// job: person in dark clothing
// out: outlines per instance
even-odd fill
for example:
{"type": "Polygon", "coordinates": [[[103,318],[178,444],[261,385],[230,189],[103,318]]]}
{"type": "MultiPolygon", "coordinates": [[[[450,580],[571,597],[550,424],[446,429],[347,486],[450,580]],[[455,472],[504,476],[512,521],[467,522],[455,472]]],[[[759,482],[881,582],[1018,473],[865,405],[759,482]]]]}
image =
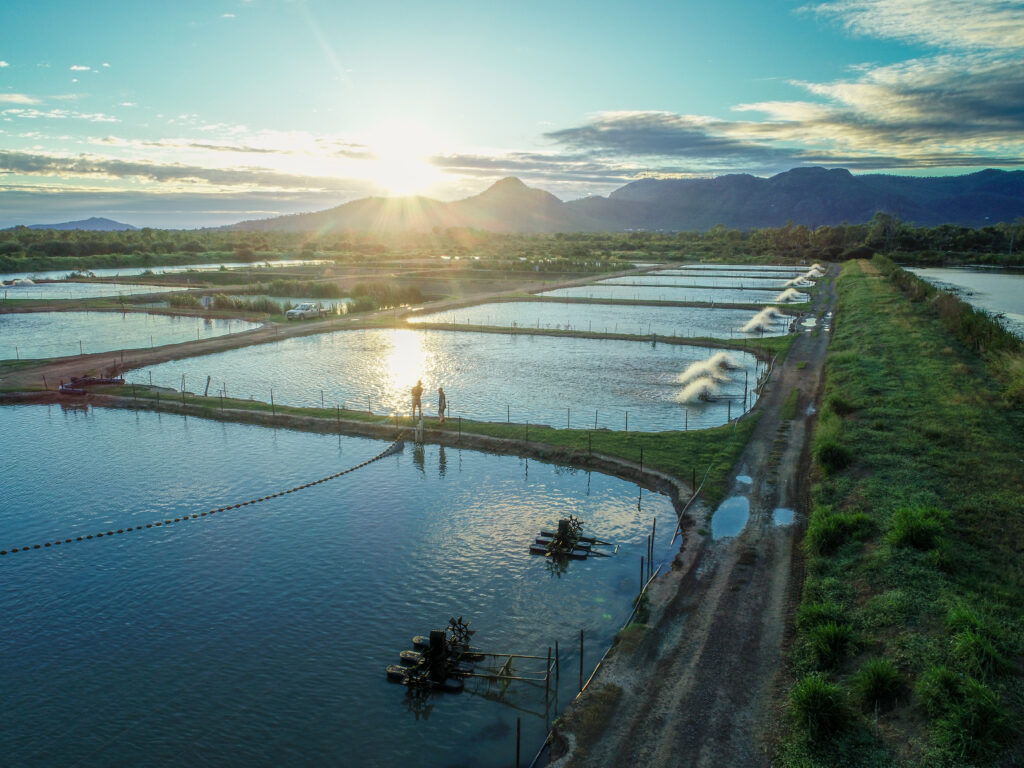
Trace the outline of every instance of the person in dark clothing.
{"type": "Polygon", "coordinates": [[[412,389],[412,414],[415,420],[418,408],[421,418],[422,416],[422,406],[421,401],[423,390],[422,381],[418,380],[416,384],[412,389]]]}

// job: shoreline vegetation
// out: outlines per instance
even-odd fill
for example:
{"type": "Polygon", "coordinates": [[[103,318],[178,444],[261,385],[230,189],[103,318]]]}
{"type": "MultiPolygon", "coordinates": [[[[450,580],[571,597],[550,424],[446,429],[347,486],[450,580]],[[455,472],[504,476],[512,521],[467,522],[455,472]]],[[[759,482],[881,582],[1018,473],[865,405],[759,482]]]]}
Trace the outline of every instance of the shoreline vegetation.
{"type": "Polygon", "coordinates": [[[896,266],[886,257],[847,263],[837,283],[839,300],[833,340],[827,357],[824,401],[812,446],[814,480],[811,513],[804,542],[806,574],[791,651],[790,730],[781,741],[778,764],[785,766],[1001,765],[1024,746],[1024,686],[1019,663],[1024,650],[1024,466],[1021,462],[1021,436],[1024,432],[1021,392],[1022,344],[991,318],[896,266]]]}
{"type": "Polygon", "coordinates": [[[914,265],[947,265],[1024,266],[1024,219],[975,229],[954,224],[919,228],[892,215],[878,212],[868,223],[810,227],[792,224],[740,231],[717,226],[707,231],[528,234],[504,234],[461,228],[418,233],[375,234],[347,232],[314,233],[220,230],[163,230],[148,228],[127,231],[51,230],[16,227],[0,231],[0,272],[69,271],[119,267],[136,268],[243,262],[258,268],[267,261],[283,259],[324,260],[339,265],[391,265],[414,259],[439,261],[474,270],[594,273],[621,269],[624,262],[638,260],[690,260],[763,264],[802,260],[844,261],[853,258],[870,258],[873,252],[885,252],[899,262],[914,265]]]}

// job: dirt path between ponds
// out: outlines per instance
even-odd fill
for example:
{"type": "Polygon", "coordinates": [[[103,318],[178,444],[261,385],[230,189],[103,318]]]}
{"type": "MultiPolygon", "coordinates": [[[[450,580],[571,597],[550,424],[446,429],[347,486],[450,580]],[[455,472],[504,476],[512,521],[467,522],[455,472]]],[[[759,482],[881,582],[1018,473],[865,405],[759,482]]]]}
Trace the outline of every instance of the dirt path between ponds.
{"type": "Polygon", "coordinates": [[[612,654],[594,683],[561,717],[550,765],[565,768],[581,766],[710,767],[765,766],[770,764],[774,725],[779,720],[778,703],[784,699],[783,656],[801,581],[801,561],[796,547],[808,510],[809,441],[823,384],[823,368],[830,332],[835,295],[831,279],[821,281],[813,312],[820,319],[814,329],[803,330],[758,402],[761,418],[735,469],[729,495],[749,498],[750,517],[740,536],[716,539],[693,532],[704,523],[702,511],[691,510],[697,517],[671,573],[652,584],[650,627],[632,653],[612,654]],[[795,419],[784,419],[782,409],[794,387],[800,390],[795,419]],[[781,526],[775,523],[776,508],[795,509],[796,523],[781,526]]]}

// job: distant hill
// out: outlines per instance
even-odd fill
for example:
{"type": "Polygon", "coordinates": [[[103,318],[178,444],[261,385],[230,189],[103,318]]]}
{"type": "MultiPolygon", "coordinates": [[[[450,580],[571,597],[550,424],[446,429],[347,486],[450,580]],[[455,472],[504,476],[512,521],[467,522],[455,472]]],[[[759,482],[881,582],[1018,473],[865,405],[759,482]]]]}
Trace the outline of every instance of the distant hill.
{"type": "Polygon", "coordinates": [[[737,229],[784,226],[788,221],[813,228],[828,224],[868,222],[879,210],[896,216],[901,220],[923,226],[950,224],[979,227],[1024,216],[1024,171],[987,170],[965,176],[920,178],[877,174],[854,176],[845,169],[799,168],[766,179],[749,175],[728,175],[710,179],[646,179],[628,184],[609,194],[564,203],[546,191],[530,188],[514,177],[500,180],[481,194],[449,203],[422,197],[392,198],[363,198],[325,211],[238,223],[230,229],[306,231],[352,230],[369,231],[429,230],[434,227],[468,227],[499,232],[548,232],[646,230],[706,230],[718,224],[737,229]]]}
{"type": "Polygon", "coordinates": [[[138,230],[137,227],[101,217],[92,217],[88,219],[52,224],[42,224],[28,225],[29,229],[43,230],[47,229],[58,230],[76,230],[109,231],[138,230]]]}

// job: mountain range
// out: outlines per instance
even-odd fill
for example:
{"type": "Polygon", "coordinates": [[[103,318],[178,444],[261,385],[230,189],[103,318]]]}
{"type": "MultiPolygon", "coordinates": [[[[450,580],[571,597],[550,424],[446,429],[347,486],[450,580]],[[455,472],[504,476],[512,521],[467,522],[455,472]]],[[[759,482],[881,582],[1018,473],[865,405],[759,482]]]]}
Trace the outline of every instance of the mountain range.
{"type": "Polygon", "coordinates": [[[102,231],[113,231],[136,230],[137,227],[102,217],[92,217],[87,219],[53,224],[41,224],[29,225],[28,229],[47,230],[79,230],[102,231]]]}
{"type": "Polygon", "coordinates": [[[986,170],[964,176],[914,177],[873,174],[855,176],[846,169],[798,168],[767,178],[739,174],[707,179],[645,179],[627,184],[606,197],[594,196],[564,203],[549,192],[528,187],[516,177],[502,179],[478,195],[448,203],[424,197],[372,197],[353,201],[324,211],[241,222],[228,228],[242,230],[324,231],[337,230],[378,231],[429,230],[435,227],[464,227],[501,232],[549,232],[645,230],[702,231],[718,225],[743,230],[764,227],[779,227],[791,222],[811,227],[868,222],[877,212],[889,213],[904,221],[923,226],[946,224],[980,227],[1024,216],[1024,171],[986,170]]]}

